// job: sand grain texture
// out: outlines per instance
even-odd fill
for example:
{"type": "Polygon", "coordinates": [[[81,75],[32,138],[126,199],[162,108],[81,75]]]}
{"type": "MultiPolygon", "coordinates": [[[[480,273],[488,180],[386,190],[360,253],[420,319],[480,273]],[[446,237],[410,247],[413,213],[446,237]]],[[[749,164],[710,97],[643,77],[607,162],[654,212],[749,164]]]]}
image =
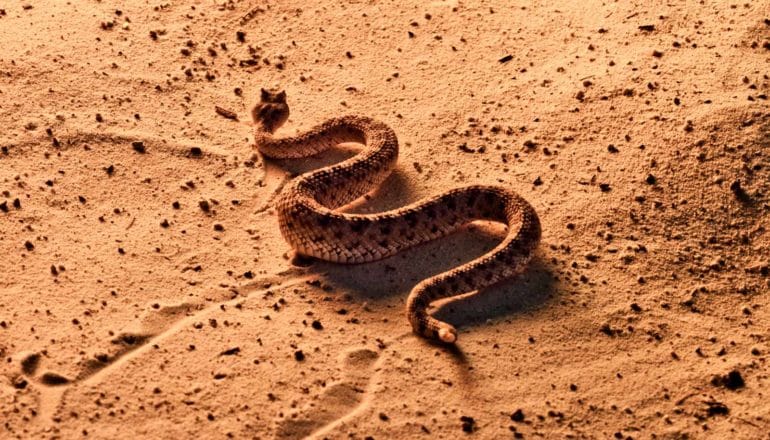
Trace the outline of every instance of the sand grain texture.
{"type": "Polygon", "coordinates": [[[768,438],[767,360],[770,334],[770,160],[770,7],[764,2],[348,2],[251,1],[116,3],[47,1],[0,4],[0,395],[0,438],[496,438],[768,438]],[[478,294],[437,304],[436,314],[460,329],[457,349],[436,346],[412,334],[404,313],[405,296],[418,281],[466,262],[493,248],[504,232],[497,225],[478,223],[463,232],[377,263],[349,266],[320,263],[292,268],[275,218],[274,199],[291,176],[349,156],[354,146],[317,158],[280,162],[263,161],[252,147],[248,114],[262,87],[285,88],[293,112],[284,134],[345,114],[363,114],[393,127],[402,145],[398,169],[370,199],[351,207],[355,213],[390,209],[467,184],[508,185],[534,205],[542,222],[543,240],[526,274],[478,294]]]}

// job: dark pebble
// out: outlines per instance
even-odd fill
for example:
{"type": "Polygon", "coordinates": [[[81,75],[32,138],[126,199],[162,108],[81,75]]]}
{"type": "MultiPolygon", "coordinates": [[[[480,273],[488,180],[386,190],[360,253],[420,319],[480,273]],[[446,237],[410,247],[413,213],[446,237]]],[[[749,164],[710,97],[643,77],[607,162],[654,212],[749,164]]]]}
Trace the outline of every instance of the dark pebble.
{"type": "Polygon", "coordinates": [[[29,375],[33,375],[37,369],[41,357],[39,353],[31,353],[21,360],[21,364],[22,370],[25,374],[29,375]]]}
{"type": "Polygon", "coordinates": [[[512,413],[510,417],[512,421],[516,422],[520,422],[524,421],[525,417],[523,412],[521,409],[517,409],[514,413],[512,413]]]}
{"type": "Polygon", "coordinates": [[[722,386],[730,390],[734,391],[741,388],[745,387],[745,382],[741,375],[739,371],[734,370],[723,376],[717,376],[712,379],[711,383],[715,386],[722,386]]]}
{"type": "Polygon", "coordinates": [[[201,148],[197,147],[192,147],[190,150],[190,155],[193,157],[199,157],[202,155],[202,151],[201,148]]]}
{"type": "Polygon", "coordinates": [[[323,327],[322,323],[318,320],[314,320],[311,325],[313,329],[318,330],[322,330],[323,328],[323,327]]]}
{"type": "Polygon", "coordinates": [[[509,54],[499,59],[498,62],[503,63],[503,64],[508,62],[512,60],[513,58],[513,56],[509,54]]]}
{"type": "Polygon", "coordinates": [[[467,433],[471,433],[475,431],[476,427],[475,425],[475,421],[472,417],[468,416],[461,416],[460,419],[462,423],[462,430],[467,433]]]}
{"type": "Polygon", "coordinates": [[[733,193],[737,199],[743,202],[747,202],[750,201],[750,197],[746,191],[742,188],[740,180],[735,180],[730,184],[730,189],[733,193]]]}
{"type": "Polygon", "coordinates": [[[199,202],[199,206],[202,211],[208,213],[210,210],[210,205],[208,201],[204,200],[203,200],[199,202]]]}
{"type": "Polygon", "coordinates": [[[40,380],[45,384],[53,386],[64,385],[70,382],[70,380],[63,376],[57,373],[51,372],[46,372],[41,376],[40,380]]]}
{"type": "Polygon", "coordinates": [[[296,352],[295,350],[294,356],[295,360],[300,362],[305,360],[305,356],[303,352],[301,350],[297,350],[296,352]]]}
{"type": "Polygon", "coordinates": [[[468,147],[466,143],[462,143],[464,144],[459,145],[458,148],[461,151],[467,153],[475,153],[476,150],[472,149],[473,148],[468,147]]]}
{"type": "Polygon", "coordinates": [[[20,376],[13,380],[13,387],[17,389],[24,389],[26,388],[28,384],[27,380],[20,376]]]}
{"type": "Polygon", "coordinates": [[[8,212],[9,210],[8,206],[6,201],[0,203],[0,211],[4,212],[8,212]]]}
{"type": "Polygon", "coordinates": [[[29,241],[26,241],[24,244],[26,249],[29,251],[35,250],[34,249],[34,244],[29,241]]]}
{"type": "Polygon", "coordinates": [[[723,403],[715,401],[707,401],[706,404],[708,405],[707,412],[709,416],[724,415],[729,414],[729,408],[723,403]]]}
{"type": "Polygon", "coordinates": [[[140,141],[134,141],[133,143],[132,141],[132,146],[135,151],[139,153],[145,153],[146,149],[144,143],[140,141]]]}
{"type": "Polygon", "coordinates": [[[232,347],[234,348],[227,349],[220,353],[221,356],[228,356],[235,355],[241,352],[239,347],[232,347]]]}

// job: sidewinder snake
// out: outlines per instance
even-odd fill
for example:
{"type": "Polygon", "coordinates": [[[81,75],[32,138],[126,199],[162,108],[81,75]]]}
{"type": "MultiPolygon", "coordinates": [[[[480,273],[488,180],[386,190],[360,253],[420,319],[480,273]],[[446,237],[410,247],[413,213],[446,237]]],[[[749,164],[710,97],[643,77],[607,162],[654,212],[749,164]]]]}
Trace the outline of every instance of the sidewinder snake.
{"type": "Polygon", "coordinates": [[[426,337],[451,344],[458,338],[455,327],[430,315],[426,309],[435,300],[478,290],[523,272],[531,258],[541,236],[540,221],[533,207],[517,193],[503,186],[468,186],[454,189],[395,210],[373,214],[354,214],[343,212],[340,208],[378,187],[395,167],[398,154],[398,140],[393,130],[382,122],[366,117],[354,115],[330,119],[312,129],[291,137],[276,138],[273,133],[288,120],[289,112],[285,92],[273,92],[262,89],[260,102],[253,108],[252,115],[255,125],[255,146],[265,157],[277,159],[303,158],[317,154],[341,143],[351,142],[364,145],[365,149],[345,161],[304,174],[293,180],[284,190],[278,201],[277,210],[280,232],[297,254],[332,262],[349,264],[369,262],[386,258],[413,246],[445,236],[475,220],[486,220],[504,223],[508,226],[507,235],[501,243],[484,255],[450,271],[425,279],[414,287],[407,300],[407,316],[415,332],[426,337]]]}

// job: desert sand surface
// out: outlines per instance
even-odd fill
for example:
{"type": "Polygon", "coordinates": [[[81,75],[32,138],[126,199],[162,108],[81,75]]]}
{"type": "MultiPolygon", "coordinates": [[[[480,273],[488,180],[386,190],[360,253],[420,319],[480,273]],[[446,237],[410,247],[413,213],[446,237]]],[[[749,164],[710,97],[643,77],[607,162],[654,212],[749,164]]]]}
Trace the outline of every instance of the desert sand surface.
{"type": "Polygon", "coordinates": [[[760,1],[316,1],[31,1],[0,3],[0,438],[157,438],[364,439],[477,438],[770,439],[768,356],[770,352],[770,4],[760,1]],[[277,225],[275,201],[291,177],[350,156],[355,144],[318,157],[291,161],[266,160],[254,149],[250,113],[262,87],[286,90],[292,116],[279,134],[290,134],[343,114],[365,114],[393,127],[402,145],[397,169],[381,188],[348,210],[365,213],[390,209],[467,184],[496,184],[515,189],[538,210],[544,236],[524,275],[463,298],[435,303],[435,315],[458,326],[460,336],[454,349],[414,335],[404,313],[405,298],[417,282],[470,261],[494,247],[505,233],[502,226],[479,221],[459,233],[375,263],[350,266],[319,262],[295,266],[277,225]]]}

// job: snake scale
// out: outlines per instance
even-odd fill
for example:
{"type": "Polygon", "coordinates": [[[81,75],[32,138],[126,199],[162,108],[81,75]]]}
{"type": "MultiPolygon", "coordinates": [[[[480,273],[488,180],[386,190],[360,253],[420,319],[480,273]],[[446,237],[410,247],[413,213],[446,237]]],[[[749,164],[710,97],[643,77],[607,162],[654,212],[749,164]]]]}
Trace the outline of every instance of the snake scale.
{"type": "Polygon", "coordinates": [[[281,234],[298,254],[332,262],[349,264],[369,262],[382,259],[419,244],[445,236],[475,220],[487,220],[508,224],[507,235],[499,245],[484,255],[459,267],[424,280],[414,287],[407,300],[407,316],[415,332],[428,338],[451,344],[458,338],[455,327],[430,315],[426,309],[435,300],[478,290],[521,273],[529,262],[541,236],[540,220],[531,205],[514,191],[501,186],[468,186],[454,189],[395,210],[373,214],[354,214],[342,212],[340,208],[378,187],[395,167],[398,154],[398,140],[393,130],[382,122],[366,117],[354,115],[330,119],[312,129],[292,137],[274,137],[274,133],[290,116],[285,93],[262,89],[260,101],[252,110],[255,132],[255,146],[266,157],[276,159],[300,158],[314,155],[342,143],[351,142],[365,145],[364,149],[354,156],[340,163],[306,173],[295,179],[285,188],[278,201],[277,212],[281,234]]]}

